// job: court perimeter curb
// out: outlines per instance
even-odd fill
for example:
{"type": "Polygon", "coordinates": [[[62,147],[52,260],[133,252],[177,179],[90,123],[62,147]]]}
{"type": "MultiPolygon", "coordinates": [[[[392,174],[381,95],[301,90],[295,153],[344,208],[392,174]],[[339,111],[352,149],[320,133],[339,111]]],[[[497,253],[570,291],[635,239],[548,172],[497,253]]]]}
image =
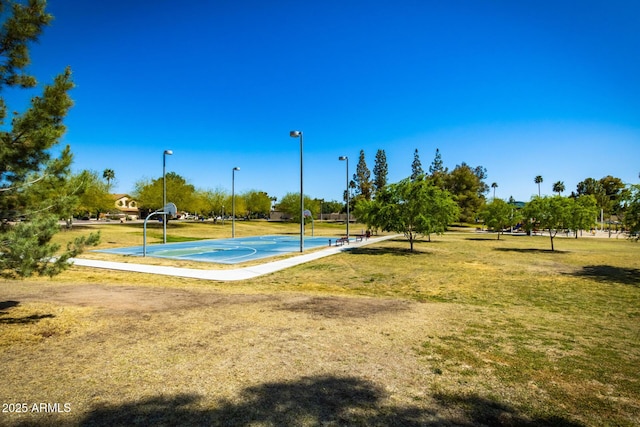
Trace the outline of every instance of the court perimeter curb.
{"type": "Polygon", "coordinates": [[[222,270],[203,270],[197,269],[127,263],[74,258],[70,261],[76,266],[97,268],[153,274],[218,281],[237,281],[250,279],[328,256],[344,251],[397,237],[399,235],[389,235],[391,236],[374,237],[358,242],[353,242],[347,246],[333,247],[285,259],[243,268],[222,270]]]}

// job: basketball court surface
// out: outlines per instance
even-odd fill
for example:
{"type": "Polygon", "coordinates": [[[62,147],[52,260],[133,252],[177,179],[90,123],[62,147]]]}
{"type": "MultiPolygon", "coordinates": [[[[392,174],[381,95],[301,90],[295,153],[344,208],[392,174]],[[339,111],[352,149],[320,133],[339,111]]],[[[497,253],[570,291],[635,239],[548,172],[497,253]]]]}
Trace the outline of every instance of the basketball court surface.
{"type": "MultiPolygon", "coordinates": [[[[206,262],[224,264],[235,264],[270,257],[296,252],[300,250],[300,236],[269,235],[267,236],[245,237],[230,239],[201,240],[186,242],[146,245],[146,256],[153,257],[206,262]]],[[[143,246],[95,250],[99,252],[132,256],[143,256],[143,246]]],[[[328,247],[330,237],[304,237],[304,249],[312,249],[322,247],[328,247]]],[[[335,243],[336,238],[330,240],[335,243]]]]}

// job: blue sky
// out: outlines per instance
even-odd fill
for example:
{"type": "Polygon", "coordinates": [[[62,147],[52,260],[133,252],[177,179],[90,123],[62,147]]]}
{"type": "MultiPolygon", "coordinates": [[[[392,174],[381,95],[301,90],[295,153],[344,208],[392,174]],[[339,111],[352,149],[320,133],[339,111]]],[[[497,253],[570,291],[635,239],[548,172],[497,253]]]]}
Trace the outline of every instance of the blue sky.
{"type": "Polygon", "coordinates": [[[77,87],[71,92],[75,105],[65,121],[69,129],[62,142],[71,145],[75,170],[116,171],[116,192],[131,193],[137,180],[158,178],[162,173],[162,152],[170,148],[175,154],[167,158],[167,171],[176,172],[200,189],[231,188],[232,167],[240,167],[235,183],[238,192],[256,188],[277,197],[299,190],[299,142],[289,137],[289,130],[303,130],[305,195],[340,201],[345,184],[345,164],[337,158],[346,154],[352,175],[362,148],[372,171],[376,150],[385,149],[391,183],[408,176],[416,147],[426,171],[438,147],[449,170],[463,162],[488,169],[487,183],[497,182],[496,196],[528,201],[537,191],[534,176],[543,176],[542,194],[552,194],[552,183],[563,180],[568,193],[586,177],[616,176],[637,184],[640,170],[640,36],[638,31],[639,1],[445,1],[226,1],[113,0],[106,2],[78,0],[50,0],[49,9],[56,19],[32,50],[32,71],[44,85],[69,64],[77,87]]]}

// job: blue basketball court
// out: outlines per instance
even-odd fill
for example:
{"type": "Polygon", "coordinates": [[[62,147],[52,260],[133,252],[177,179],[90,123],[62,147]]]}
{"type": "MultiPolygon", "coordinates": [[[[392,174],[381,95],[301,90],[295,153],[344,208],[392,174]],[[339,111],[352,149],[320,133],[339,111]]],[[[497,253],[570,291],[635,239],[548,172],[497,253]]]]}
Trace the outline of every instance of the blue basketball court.
{"type": "MultiPolygon", "coordinates": [[[[152,257],[207,262],[225,264],[235,264],[300,251],[300,237],[296,236],[268,235],[270,236],[245,237],[230,239],[203,240],[175,243],[146,245],[146,255],[152,257]]],[[[96,252],[143,257],[143,245],[133,247],[96,250],[96,252]]],[[[329,237],[304,237],[304,249],[310,249],[329,246],[329,237]]],[[[335,237],[331,240],[335,243],[335,237]]]]}

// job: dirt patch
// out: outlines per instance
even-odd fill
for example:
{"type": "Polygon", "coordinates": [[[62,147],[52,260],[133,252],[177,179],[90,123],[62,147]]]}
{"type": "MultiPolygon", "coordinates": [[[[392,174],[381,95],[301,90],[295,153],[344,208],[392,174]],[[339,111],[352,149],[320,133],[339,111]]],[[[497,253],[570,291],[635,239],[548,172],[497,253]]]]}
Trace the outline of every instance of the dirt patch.
{"type": "Polygon", "coordinates": [[[328,297],[299,297],[292,301],[288,301],[280,305],[278,309],[296,312],[304,312],[316,316],[328,318],[354,317],[361,318],[383,313],[391,313],[409,309],[410,303],[405,301],[364,298],[328,297]]]}
{"type": "Polygon", "coordinates": [[[97,307],[120,313],[137,313],[169,311],[210,306],[245,304],[268,301],[275,304],[277,310],[307,313],[314,317],[333,318],[365,318],[373,315],[403,311],[409,308],[412,303],[405,301],[370,298],[340,297],[333,296],[327,297],[295,295],[285,294],[281,295],[241,294],[226,294],[214,292],[201,292],[178,289],[88,284],[59,286],[43,289],[36,293],[25,293],[17,298],[22,302],[50,302],[87,307],[97,307]]]}
{"type": "Polygon", "coordinates": [[[107,309],[116,312],[155,312],[215,305],[259,301],[267,299],[267,296],[255,295],[226,295],[222,294],[197,292],[175,289],[125,286],[85,285],[71,285],[45,289],[35,295],[24,295],[20,301],[45,301],[73,305],[96,307],[107,309]]]}

